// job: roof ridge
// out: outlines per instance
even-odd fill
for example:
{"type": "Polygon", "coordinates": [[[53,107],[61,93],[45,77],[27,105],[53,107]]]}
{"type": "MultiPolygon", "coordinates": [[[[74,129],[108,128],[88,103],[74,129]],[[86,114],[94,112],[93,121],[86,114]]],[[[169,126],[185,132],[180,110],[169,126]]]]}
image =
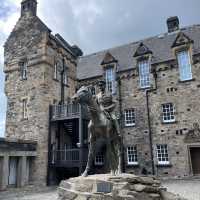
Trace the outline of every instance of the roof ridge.
{"type": "Polygon", "coordinates": [[[151,39],[154,38],[158,37],[163,35],[164,37],[170,35],[176,34],[176,33],[185,30],[183,29],[187,29],[192,28],[198,26],[196,27],[200,27],[200,24],[192,24],[194,25],[184,26],[182,27],[178,30],[171,33],[166,32],[162,33],[152,36],[145,38],[135,41],[119,45],[109,48],[103,49],[99,51],[93,53],[87,54],[83,56],[79,57],[79,59],[85,58],[96,55],[102,53],[106,53],[104,52],[110,51],[114,49],[115,49],[129,45],[134,44],[138,44],[136,43],[140,44],[140,43],[151,39]]]}

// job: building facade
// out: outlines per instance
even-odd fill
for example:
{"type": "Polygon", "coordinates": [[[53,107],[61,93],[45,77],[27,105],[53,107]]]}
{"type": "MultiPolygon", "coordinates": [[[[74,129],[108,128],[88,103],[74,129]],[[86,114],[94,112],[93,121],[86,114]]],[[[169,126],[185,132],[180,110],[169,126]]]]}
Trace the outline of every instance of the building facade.
{"type": "MultiPolygon", "coordinates": [[[[88,142],[87,125],[90,118],[86,108],[72,103],[71,98],[81,84],[92,86],[91,92],[95,95],[98,91],[97,84],[98,80],[106,80],[107,92],[112,93],[113,97],[119,102],[115,112],[119,118],[123,143],[123,170],[128,173],[145,174],[154,174],[158,176],[182,177],[200,174],[200,131],[199,127],[200,119],[198,100],[200,93],[200,25],[195,25],[188,27],[180,28],[178,17],[172,17],[167,20],[168,33],[163,34],[136,42],[84,56],[79,47],[69,45],[59,34],[53,35],[50,29],[37,17],[37,0],[22,0],[21,16],[5,44],[5,91],[7,99],[6,137],[10,138],[37,141],[37,155],[34,161],[33,179],[35,182],[52,184],[58,182],[62,179],[78,175],[82,172],[86,163],[88,142]]],[[[105,172],[105,148],[95,156],[94,167],[96,173],[105,172]]]]}
{"type": "Polygon", "coordinates": [[[8,187],[22,187],[31,184],[33,180],[32,173],[34,160],[37,155],[36,150],[36,143],[28,141],[16,140],[11,140],[0,138],[0,191],[4,190],[8,187]]]}

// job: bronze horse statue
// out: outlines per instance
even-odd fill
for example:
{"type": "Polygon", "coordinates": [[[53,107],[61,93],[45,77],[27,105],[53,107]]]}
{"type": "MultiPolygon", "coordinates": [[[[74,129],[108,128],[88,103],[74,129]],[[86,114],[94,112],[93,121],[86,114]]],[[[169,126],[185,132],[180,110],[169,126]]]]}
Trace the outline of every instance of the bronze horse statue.
{"type": "Polygon", "coordinates": [[[83,105],[87,105],[88,109],[90,113],[91,119],[88,125],[89,141],[89,149],[87,165],[85,170],[82,175],[83,176],[87,176],[90,169],[91,169],[94,159],[96,151],[96,145],[99,139],[103,138],[106,142],[106,147],[107,153],[106,151],[107,162],[112,175],[115,175],[121,173],[121,137],[117,133],[113,126],[112,120],[108,118],[97,103],[91,92],[90,87],[82,86],[73,97],[73,101],[79,103],[83,105]]]}

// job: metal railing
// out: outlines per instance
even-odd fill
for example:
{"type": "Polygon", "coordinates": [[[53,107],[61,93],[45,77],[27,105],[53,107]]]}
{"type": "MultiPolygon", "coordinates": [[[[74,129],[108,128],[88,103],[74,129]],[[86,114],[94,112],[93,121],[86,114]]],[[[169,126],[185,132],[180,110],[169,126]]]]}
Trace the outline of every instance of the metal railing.
{"type": "Polygon", "coordinates": [[[58,150],[52,151],[51,163],[54,164],[57,162],[63,161],[68,162],[76,162],[80,161],[80,150],[78,149],[68,149],[64,150],[58,150]]]}
{"type": "Polygon", "coordinates": [[[52,110],[51,115],[51,119],[53,120],[65,118],[70,118],[75,116],[79,116],[80,114],[81,109],[81,105],[79,104],[66,104],[64,105],[53,105],[51,106],[52,110]]]}

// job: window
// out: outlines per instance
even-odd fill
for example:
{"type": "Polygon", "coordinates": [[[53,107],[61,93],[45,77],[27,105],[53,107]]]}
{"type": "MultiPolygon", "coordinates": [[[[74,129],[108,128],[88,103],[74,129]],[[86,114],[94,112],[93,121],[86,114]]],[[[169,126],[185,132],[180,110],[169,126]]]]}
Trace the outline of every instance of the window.
{"type": "Polygon", "coordinates": [[[129,165],[137,165],[138,163],[137,148],[136,146],[131,146],[127,147],[127,161],[129,165]]]}
{"type": "Polygon", "coordinates": [[[23,99],[22,102],[22,109],[23,115],[23,119],[27,119],[28,118],[27,111],[27,99],[23,99]]]}
{"type": "Polygon", "coordinates": [[[160,144],[162,145],[157,145],[157,154],[158,164],[164,164],[162,165],[166,164],[170,164],[169,163],[168,148],[166,144],[160,144]]]}
{"type": "Polygon", "coordinates": [[[21,63],[20,64],[21,78],[21,80],[26,80],[27,78],[27,62],[23,62],[21,63]]]}
{"type": "Polygon", "coordinates": [[[63,75],[63,84],[66,85],[67,85],[68,81],[67,80],[67,70],[64,70],[63,75]]]}
{"type": "Polygon", "coordinates": [[[145,88],[150,87],[150,67],[149,60],[147,59],[145,60],[143,60],[138,62],[139,72],[140,82],[140,86],[141,88],[145,88]]]}
{"type": "Polygon", "coordinates": [[[174,122],[175,120],[175,109],[173,104],[171,103],[165,103],[167,104],[163,104],[162,107],[163,117],[162,115],[163,122],[174,122]]]}
{"type": "Polygon", "coordinates": [[[95,87],[91,87],[91,91],[92,95],[95,95],[96,93],[95,87]]]}
{"type": "Polygon", "coordinates": [[[112,67],[110,67],[106,69],[105,74],[106,78],[105,76],[106,80],[106,87],[107,91],[111,92],[109,93],[114,93],[115,92],[114,89],[115,91],[114,84],[115,79],[114,76],[114,68],[112,67]]]}
{"type": "Polygon", "coordinates": [[[125,126],[134,126],[135,124],[135,109],[126,109],[124,113],[125,121],[125,126]]]}
{"type": "Polygon", "coordinates": [[[58,63],[55,63],[54,68],[54,79],[58,80],[58,63]]]}
{"type": "Polygon", "coordinates": [[[104,156],[102,152],[98,153],[97,153],[95,157],[95,165],[103,165],[104,163],[104,156]]]}
{"type": "Polygon", "coordinates": [[[182,81],[187,80],[191,80],[192,78],[191,63],[190,58],[189,51],[180,51],[182,52],[178,52],[177,54],[179,69],[180,74],[180,78],[182,81]]]}

